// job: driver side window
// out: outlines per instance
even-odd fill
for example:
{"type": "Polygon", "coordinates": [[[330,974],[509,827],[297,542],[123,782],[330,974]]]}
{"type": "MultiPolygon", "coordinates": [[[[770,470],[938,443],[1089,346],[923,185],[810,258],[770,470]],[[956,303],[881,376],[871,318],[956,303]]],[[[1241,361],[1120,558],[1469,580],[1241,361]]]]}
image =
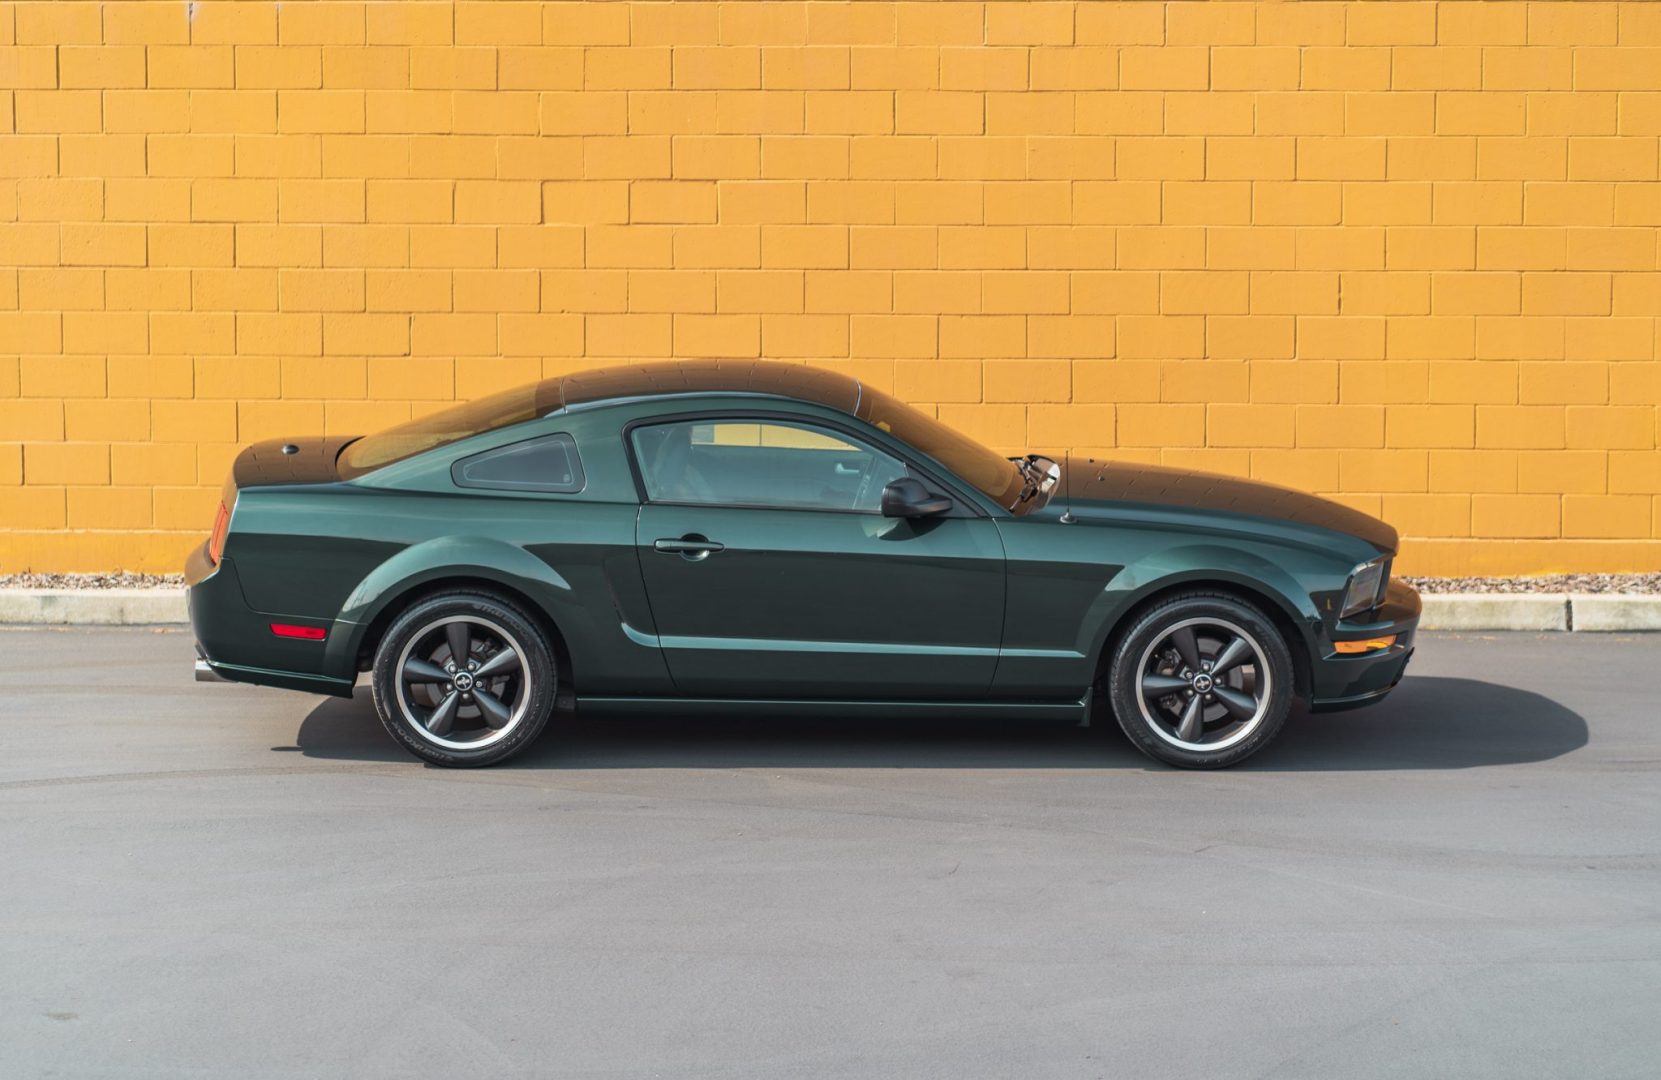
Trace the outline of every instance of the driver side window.
{"type": "Polygon", "coordinates": [[[663,502],[878,513],[883,486],[908,474],[904,463],[883,451],[837,432],[799,421],[742,419],[689,420],[639,427],[632,432],[633,448],[650,501],[663,502]]]}

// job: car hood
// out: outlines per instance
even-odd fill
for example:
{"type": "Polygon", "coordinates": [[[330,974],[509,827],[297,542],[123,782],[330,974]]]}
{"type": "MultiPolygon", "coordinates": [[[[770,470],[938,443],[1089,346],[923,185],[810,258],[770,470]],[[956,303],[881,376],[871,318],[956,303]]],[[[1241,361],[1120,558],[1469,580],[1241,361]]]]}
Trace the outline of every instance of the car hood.
{"type": "Polygon", "coordinates": [[[335,464],[340,450],[356,436],[314,436],[262,441],[251,445],[242,450],[233,463],[232,476],[238,489],[267,486],[331,483],[340,478],[335,464]],[[293,447],[292,451],[285,453],[285,447],[293,447]]]}
{"type": "Polygon", "coordinates": [[[1333,501],[1274,484],[1190,470],[1072,456],[1063,464],[1062,497],[1070,511],[1079,514],[1121,503],[1243,515],[1264,519],[1291,522],[1357,537],[1385,553],[1395,553],[1399,539],[1395,528],[1373,517],[1333,501]]]}

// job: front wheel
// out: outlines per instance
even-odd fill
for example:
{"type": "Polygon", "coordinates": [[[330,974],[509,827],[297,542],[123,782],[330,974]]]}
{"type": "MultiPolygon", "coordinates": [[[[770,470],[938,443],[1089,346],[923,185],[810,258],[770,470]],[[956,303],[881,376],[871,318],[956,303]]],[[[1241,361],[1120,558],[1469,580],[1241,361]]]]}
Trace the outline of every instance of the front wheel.
{"type": "Polygon", "coordinates": [[[1294,699],[1292,657],[1283,636],[1259,610],[1231,597],[1197,592],[1171,597],[1140,616],[1118,643],[1111,660],[1108,693],[1120,725],[1133,744],[1154,759],[1186,768],[1216,768],[1235,764],[1261,749],[1281,730],[1294,699]]]}
{"type": "Polygon", "coordinates": [[[419,601],[396,619],[377,648],[372,677],[374,703],[383,724],[395,740],[423,760],[449,768],[489,765],[509,757],[531,743],[544,728],[554,705],[557,687],[555,660],[543,632],[521,611],[493,595],[454,592],[419,601]]]}

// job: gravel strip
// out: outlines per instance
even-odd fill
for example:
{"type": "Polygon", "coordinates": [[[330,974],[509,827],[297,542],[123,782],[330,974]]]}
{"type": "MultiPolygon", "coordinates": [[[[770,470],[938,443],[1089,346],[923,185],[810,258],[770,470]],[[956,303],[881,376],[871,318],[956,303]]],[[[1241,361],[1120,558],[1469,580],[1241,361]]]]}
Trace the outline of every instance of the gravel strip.
{"type": "Polygon", "coordinates": [[[156,574],[125,572],[98,574],[34,573],[0,574],[0,588],[37,590],[42,589],[78,589],[95,590],[125,588],[175,588],[183,585],[183,576],[179,574],[156,574]]]}
{"type": "MultiPolygon", "coordinates": [[[[1405,577],[1401,578],[1424,593],[1528,594],[1532,593],[1661,594],[1661,573],[1644,574],[1576,574],[1498,578],[1476,577],[1405,577]]],[[[0,589],[88,589],[180,587],[183,583],[182,575],[116,572],[101,574],[38,573],[0,574],[0,589]]]]}
{"type": "Polygon", "coordinates": [[[1499,594],[1559,593],[1598,594],[1661,594],[1661,573],[1643,574],[1567,574],[1526,577],[1456,577],[1448,578],[1426,577],[1406,577],[1400,578],[1425,593],[1476,593],[1499,594]]]}

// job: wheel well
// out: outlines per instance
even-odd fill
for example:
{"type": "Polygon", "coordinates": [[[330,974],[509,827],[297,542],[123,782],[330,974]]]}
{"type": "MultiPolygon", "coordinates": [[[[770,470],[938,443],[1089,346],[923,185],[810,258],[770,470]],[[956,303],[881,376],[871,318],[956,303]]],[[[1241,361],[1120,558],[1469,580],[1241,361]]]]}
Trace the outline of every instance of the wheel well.
{"type": "Polygon", "coordinates": [[[555,653],[559,682],[555,707],[564,708],[571,704],[574,691],[574,674],[569,647],[557,625],[542,606],[520,590],[489,579],[464,577],[451,577],[421,583],[411,587],[386,604],[365,629],[356,660],[358,671],[368,671],[372,666],[375,651],[394,620],[413,605],[433,595],[462,591],[486,594],[501,599],[520,611],[543,631],[555,653]]]}
{"type": "Polygon", "coordinates": [[[1111,661],[1120,640],[1142,614],[1173,596],[1193,592],[1223,595],[1244,603],[1258,611],[1282,634],[1292,658],[1295,696],[1307,700],[1311,691],[1310,660],[1303,635],[1281,604],[1262,591],[1233,582],[1202,580],[1189,580],[1161,588],[1143,598],[1120,616],[1104,644],[1096,664],[1095,686],[1105,687],[1111,661]]]}

